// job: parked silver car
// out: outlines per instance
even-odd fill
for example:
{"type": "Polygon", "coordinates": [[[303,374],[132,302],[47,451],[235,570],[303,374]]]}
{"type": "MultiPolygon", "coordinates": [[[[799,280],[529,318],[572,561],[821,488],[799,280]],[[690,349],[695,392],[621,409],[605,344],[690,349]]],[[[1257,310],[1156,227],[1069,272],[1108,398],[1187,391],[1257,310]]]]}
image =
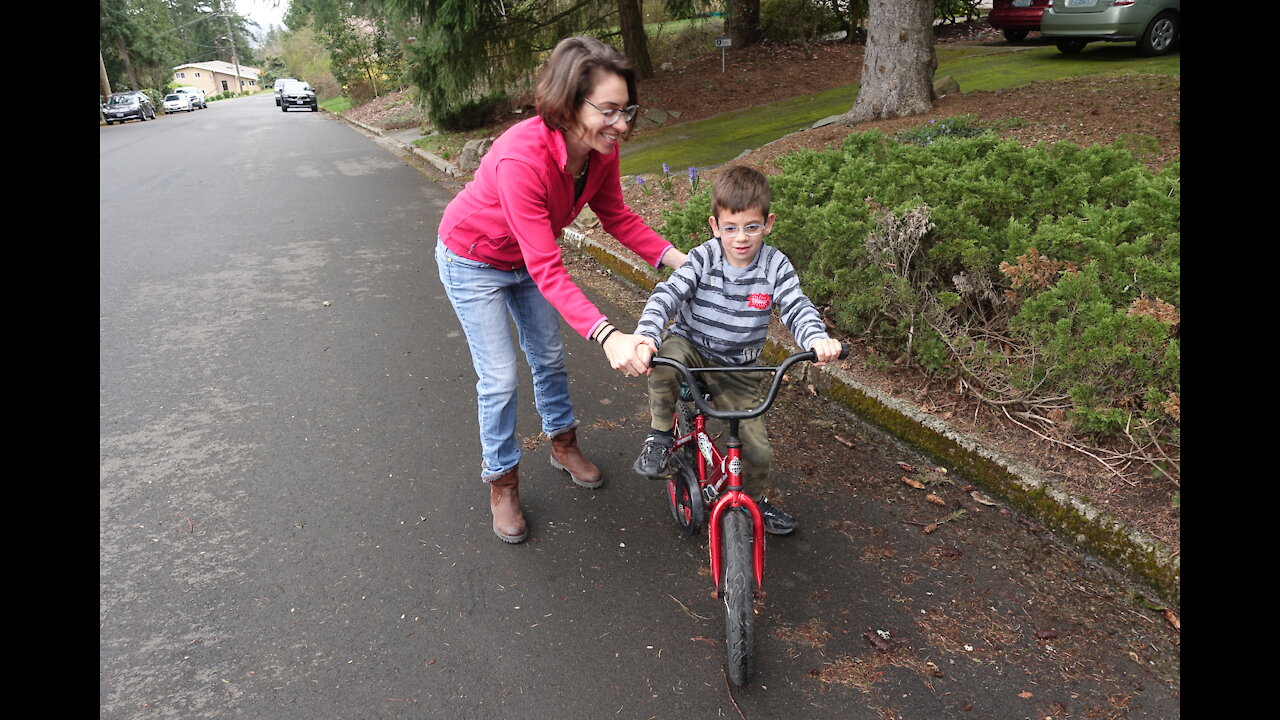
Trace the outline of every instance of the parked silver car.
{"type": "Polygon", "coordinates": [[[309,107],[312,112],[318,111],[318,106],[316,94],[309,84],[302,82],[291,82],[284,85],[280,92],[280,103],[282,111],[287,112],[290,107],[309,107]]]}
{"type": "Polygon", "coordinates": [[[106,124],[110,125],[116,122],[122,123],[130,119],[144,121],[156,118],[156,109],[149,97],[143,93],[136,91],[126,91],[111,94],[103,105],[102,111],[106,124]]]}
{"type": "Polygon", "coordinates": [[[1146,55],[1162,55],[1176,47],[1180,39],[1180,0],[1052,0],[1040,20],[1040,36],[1054,41],[1061,52],[1071,54],[1080,52],[1090,42],[1102,41],[1109,42],[1136,41],[1139,51],[1146,55]]]}
{"type": "Polygon", "coordinates": [[[194,111],[195,107],[192,102],[193,97],[188,94],[172,93],[165,96],[162,102],[165,113],[188,112],[194,111]]]}

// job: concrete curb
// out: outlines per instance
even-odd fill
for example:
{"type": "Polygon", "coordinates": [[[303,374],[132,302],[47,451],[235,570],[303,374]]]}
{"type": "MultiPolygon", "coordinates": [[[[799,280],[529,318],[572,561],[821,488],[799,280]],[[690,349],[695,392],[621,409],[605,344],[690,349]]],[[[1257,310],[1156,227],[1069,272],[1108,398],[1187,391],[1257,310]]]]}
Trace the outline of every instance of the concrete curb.
{"type": "MultiPolygon", "coordinates": [[[[1070,494],[1045,474],[1021,462],[982,445],[978,440],[947,425],[944,421],[856,380],[847,372],[833,367],[815,368],[808,365],[806,381],[882,429],[933,456],[942,465],[976,482],[985,493],[1040,521],[1065,542],[1098,559],[1172,606],[1180,605],[1180,558],[1172,555],[1160,541],[1128,526],[1123,520],[1090,504],[1087,500],[1070,494]]],[[[647,265],[630,257],[620,257],[578,230],[565,229],[565,237],[578,248],[646,293],[662,278],[647,265]]],[[[797,349],[770,339],[764,353],[769,362],[776,362],[797,349]]]]}
{"type": "MultiPolygon", "coordinates": [[[[1150,590],[1151,594],[1174,606],[1180,606],[1180,560],[1160,541],[1131,527],[1119,517],[1095,507],[1085,499],[1072,495],[1038,470],[984,446],[978,440],[947,425],[944,421],[861,383],[846,372],[834,367],[808,368],[806,381],[880,428],[933,456],[940,464],[959,472],[982,487],[985,493],[1040,521],[1063,541],[1096,558],[1131,581],[1150,590]]],[[[661,278],[652,268],[632,256],[621,256],[579,231],[567,227],[564,238],[646,294],[661,278]]],[[[461,175],[455,166],[431,154],[401,143],[406,148],[453,177],[461,175]]],[[[794,350],[770,339],[764,352],[769,362],[777,362],[794,350]]],[[[386,133],[344,117],[343,119],[386,138],[386,133]]]]}
{"type": "MultiPolygon", "coordinates": [[[[454,164],[422,149],[406,143],[399,143],[405,150],[412,153],[430,164],[438,170],[452,177],[459,177],[463,175],[460,169],[454,164]]],[[[340,114],[333,114],[348,123],[385,138],[393,139],[383,130],[352,119],[340,114]]]]}

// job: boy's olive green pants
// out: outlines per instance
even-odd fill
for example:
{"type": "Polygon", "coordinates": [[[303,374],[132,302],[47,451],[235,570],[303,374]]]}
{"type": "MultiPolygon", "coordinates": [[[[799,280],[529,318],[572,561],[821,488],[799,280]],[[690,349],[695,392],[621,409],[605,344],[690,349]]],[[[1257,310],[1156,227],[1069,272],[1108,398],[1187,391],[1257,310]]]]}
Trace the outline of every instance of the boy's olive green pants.
{"type": "MultiPolygon", "coordinates": [[[[764,494],[772,460],[772,449],[769,442],[764,415],[739,422],[739,437],[742,443],[743,480],[744,492],[754,499],[764,494]]],[[[713,395],[715,408],[723,410],[741,410],[755,408],[764,400],[760,390],[760,382],[768,373],[762,371],[746,373],[703,373],[698,377],[713,395]]],[[[648,388],[652,428],[669,432],[674,426],[674,415],[683,378],[676,369],[664,365],[656,365],[648,377],[648,388]]],[[[657,356],[675,360],[690,368],[722,366],[703,357],[692,343],[679,335],[666,334],[657,356]]],[[[726,434],[722,439],[727,443],[727,421],[726,434]]]]}

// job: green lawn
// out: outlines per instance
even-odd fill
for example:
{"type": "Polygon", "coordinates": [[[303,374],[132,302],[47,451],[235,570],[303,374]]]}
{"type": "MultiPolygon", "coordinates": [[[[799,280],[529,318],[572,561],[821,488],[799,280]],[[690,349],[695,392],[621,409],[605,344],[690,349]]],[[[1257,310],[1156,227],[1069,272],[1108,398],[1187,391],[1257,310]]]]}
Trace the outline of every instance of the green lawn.
{"type": "Polygon", "coordinates": [[[353,105],[352,100],[345,96],[337,96],[319,102],[319,106],[330,112],[337,114],[343,113],[350,109],[353,105]]]}
{"type": "MultiPolygon", "coordinates": [[[[694,122],[646,131],[643,136],[623,145],[621,171],[625,175],[660,173],[663,162],[681,172],[690,166],[709,167],[729,161],[746,149],[759,147],[825,117],[846,112],[856,99],[859,84],[855,83],[815,95],[777,102],[748,112],[736,111],[694,122]]],[[[1095,43],[1076,55],[1063,55],[1053,45],[996,46],[949,46],[939,48],[936,77],[950,75],[956,78],[963,92],[992,90],[1081,76],[1133,73],[1180,74],[1180,53],[1151,58],[1138,55],[1133,43],[1095,43]]]]}

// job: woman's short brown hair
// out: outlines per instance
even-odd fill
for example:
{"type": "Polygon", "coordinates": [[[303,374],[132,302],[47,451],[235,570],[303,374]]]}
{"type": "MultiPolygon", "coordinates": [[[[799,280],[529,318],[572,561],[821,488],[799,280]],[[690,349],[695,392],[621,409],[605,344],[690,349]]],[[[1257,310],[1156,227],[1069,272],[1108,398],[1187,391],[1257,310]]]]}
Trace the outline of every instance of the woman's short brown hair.
{"type": "MultiPolygon", "coordinates": [[[[563,39],[557,45],[542,70],[535,91],[535,105],[546,126],[564,131],[571,128],[577,123],[577,113],[601,77],[606,74],[617,74],[626,81],[628,96],[627,105],[638,105],[635,75],[632,65],[625,55],[614,47],[588,36],[576,36],[563,39]]],[[[628,122],[623,137],[630,135],[631,126],[628,122]]]]}

